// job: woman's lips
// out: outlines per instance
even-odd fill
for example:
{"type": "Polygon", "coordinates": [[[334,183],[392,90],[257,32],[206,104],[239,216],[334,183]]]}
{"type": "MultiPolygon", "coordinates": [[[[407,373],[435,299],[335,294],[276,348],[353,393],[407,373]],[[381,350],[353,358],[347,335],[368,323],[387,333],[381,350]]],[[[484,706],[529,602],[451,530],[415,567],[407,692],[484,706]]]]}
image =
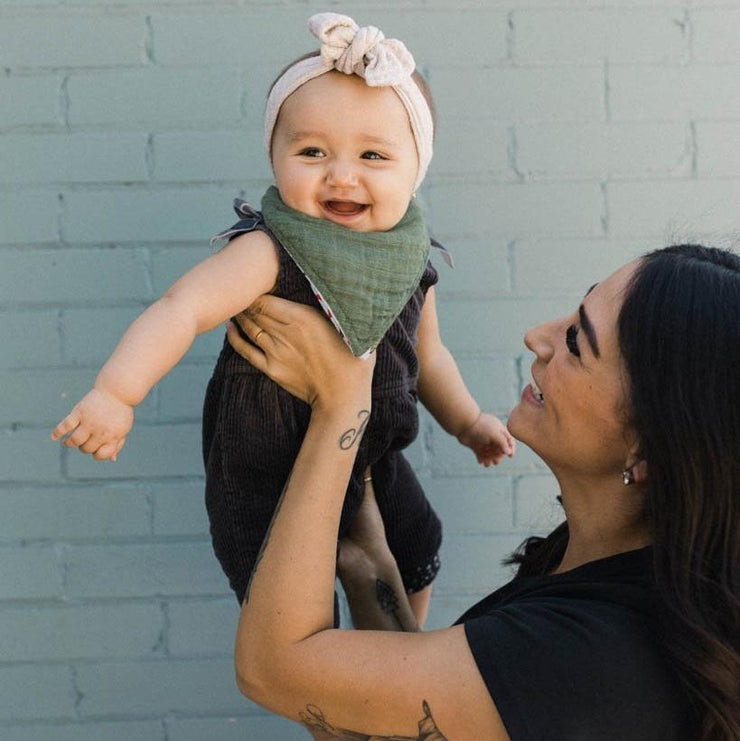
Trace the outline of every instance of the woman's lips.
{"type": "Polygon", "coordinates": [[[541,409],[544,405],[544,401],[542,401],[536,396],[534,392],[531,384],[527,384],[524,389],[522,395],[521,399],[541,409]]]}

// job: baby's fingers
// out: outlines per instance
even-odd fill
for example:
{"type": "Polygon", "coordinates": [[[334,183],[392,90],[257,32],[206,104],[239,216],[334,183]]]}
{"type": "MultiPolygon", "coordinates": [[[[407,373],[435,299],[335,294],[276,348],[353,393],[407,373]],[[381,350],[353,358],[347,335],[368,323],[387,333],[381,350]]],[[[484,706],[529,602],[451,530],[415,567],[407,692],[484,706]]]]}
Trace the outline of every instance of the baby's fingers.
{"type": "Polygon", "coordinates": [[[125,438],[106,443],[93,452],[93,456],[95,460],[115,460],[118,453],[125,442],[125,438]]]}
{"type": "Polygon", "coordinates": [[[58,440],[78,427],[81,420],[80,416],[76,409],[74,409],[55,427],[51,434],[51,440],[58,440]]]}

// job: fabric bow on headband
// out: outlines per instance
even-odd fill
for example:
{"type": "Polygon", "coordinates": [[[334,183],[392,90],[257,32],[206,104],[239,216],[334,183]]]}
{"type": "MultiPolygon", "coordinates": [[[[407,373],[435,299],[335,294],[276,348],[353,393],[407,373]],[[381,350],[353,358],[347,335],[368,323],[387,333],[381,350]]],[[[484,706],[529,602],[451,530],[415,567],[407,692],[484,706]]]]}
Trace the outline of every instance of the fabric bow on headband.
{"type": "Polygon", "coordinates": [[[419,169],[414,187],[415,191],[423,180],[432,157],[433,121],[429,106],[421,91],[411,76],[415,68],[414,58],[403,43],[396,39],[386,39],[382,31],[373,26],[361,27],[350,17],[334,13],[318,13],[309,18],[309,30],[322,42],[320,56],[306,58],[289,67],[273,86],[268,97],[265,115],[265,146],[270,153],[273,132],[280,108],[285,99],[299,87],[312,79],[333,70],[362,77],[369,87],[390,87],[397,93],[408,113],[419,159],[419,169]]]}

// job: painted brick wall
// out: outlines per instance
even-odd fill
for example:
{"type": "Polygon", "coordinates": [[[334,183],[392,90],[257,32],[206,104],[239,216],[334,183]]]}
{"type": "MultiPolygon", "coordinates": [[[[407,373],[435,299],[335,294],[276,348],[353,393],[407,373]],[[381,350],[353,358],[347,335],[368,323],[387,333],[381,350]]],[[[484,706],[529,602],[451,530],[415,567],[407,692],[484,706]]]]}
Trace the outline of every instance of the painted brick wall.
{"type": "MultiPolygon", "coordinates": [[[[237,695],[232,678],[231,647],[238,610],[210,550],[203,504],[198,432],[201,399],[221,333],[200,338],[183,363],[141,404],[137,426],[117,464],[98,464],[49,442],[49,428],[83,392],[126,325],[180,274],[207,254],[207,237],[231,222],[230,201],[236,194],[257,201],[270,176],[259,133],[267,83],[284,64],[314,44],[304,26],[308,14],[331,7],[407,41],[435,90],[440,118],[436,157],[421,195],[435,235],[453,249],[458,267],[453,273],[442,266],[439,299],[442,333],[483,406],[505,415],[527,381],[529,358],[520,341],[527,326],[571,309],[587,287],[634,254],[674,239],[703,238],[729,246],[740,232],[740,4],[735,0],[538,0],[361,2],[241,0],[1,0],[0,5],[0,665],[0,736],[7,741],[287,741],[306,737],[300,728],[267,715],[237,695]]],[[[424,413],[422,433],[409,455],[446,525],[443,570],[438,580],[429,626],[449,625],[471,601],[507,577],[499,561],[528,533],[546,531],[558,518],[553,480],[527,449],[495,471],[483,470],[424,413]]]]}

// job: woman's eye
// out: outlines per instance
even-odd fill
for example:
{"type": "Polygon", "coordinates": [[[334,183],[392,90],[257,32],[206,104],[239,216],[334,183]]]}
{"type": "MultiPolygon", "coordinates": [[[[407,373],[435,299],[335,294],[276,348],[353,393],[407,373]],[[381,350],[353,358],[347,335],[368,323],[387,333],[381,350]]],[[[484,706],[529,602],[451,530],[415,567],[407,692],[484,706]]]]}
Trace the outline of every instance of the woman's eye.
{"type": "Polygon", "coordinates": [[[578,330],[575,325],[570,325],[566,331],[566,344],[568,351],[577,357],[580,357],[581,353],[578,347],[577,338],[578,330]]]}
{"type": "Polygon", "coordinates": [[[372,151],[366,151],[360,156],[365,159],[378,160],[386,159],[383,156],[376,152],[372,151]]]}
{"type": "Polygon", "coordinates": [[[320,149],[313,147],[307,147],[300,151],[300,155],[310,157],[324,157],[323,153],[320,149]]]}

